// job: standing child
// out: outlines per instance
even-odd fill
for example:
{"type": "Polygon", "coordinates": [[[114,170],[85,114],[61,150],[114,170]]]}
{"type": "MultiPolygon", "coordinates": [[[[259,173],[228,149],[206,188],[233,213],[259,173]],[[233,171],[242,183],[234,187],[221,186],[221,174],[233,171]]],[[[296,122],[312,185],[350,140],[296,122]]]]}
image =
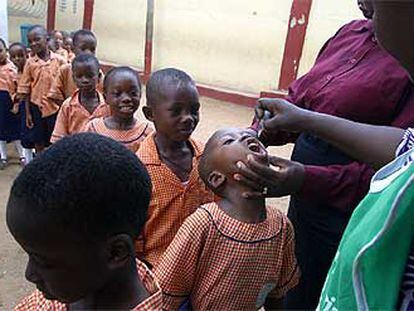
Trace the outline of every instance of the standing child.
{"type": "Polygon", "coordinates": [[[74,49],[72,35],[68,33],[64,33],[64,45],[63,47],[67,50],[68,54],[68,62],[72,62],[76,55],[74,53],[74,49]]]}
{"type": "MultiPolygon", "coordinates": [[[[19,104],[18,99],[14,106],[14,112],[18,112],[20,121],[21,142],[23,150],[24,165],[28,164],[33,158],[33,147],[30,141],[24,136],[26,124],[26,103],[23,99],[19,104]]],[[[20,80],[27,60],[27,50],[25,46],[21,43],[12,43],[9,48],[10,60],[13,62],[17,69],[17,80],[16,78],[17,85],[20,80]]]]}
{"type": "MultiPolygon", "coordinates": [[[[72,68],[71,64],[65,64],[60,68],[58,73],[52,85],[48,94],[48,98],[56,104],[56,105],[61,106],[64,100],[72,96],[77,88],[73,78],[72,68]]],[[[82,29],[75,32],[73,37],[74,51],[76,56],[82,53],[86,53],[90,54],[95,55],[97,45],[97,41],[95,36],[92,31],[82,29]]],[[[101,72],[100,80],[98,85],[98,89],[101,93],[103,90],[103,73],[101,72]]]]}
{"type": "Polygon", "coordinates": [[[213,201],[213,194],[207,190],[200,178],[197,169],[199,159],[204,146],[190,137],[199,122],[199,95],[194,82],[189,75],[182,71],[170,68],[153,73],[147,85],[147,106],[143,108],[146,118],[154,123],[156,131],[143,142],[137,154],[146,166],[153,182],[153,193],[150,205],[149,216],[142,236],[136,243],[137,256],[144,259],[153,266],[157,266],[159,260],[184,221],[196,208],[205,203],[213,201]]]}
{"type": "Polygon", "coordinates": [[[15,140],[15,145],[20,157],[21,164],[24,162],[24,158],[20,140],[20,124],[19,122],[18,111],[15,107],[13,100],[16,90],[17,71],[15,66],[8,58],[6,44],[4,40],[0,38],[0,170],[3,170],[6,166],[8,161],[7,150],[7,143],[15,140]]]}
{"type": "Polygon", "coordinates": [[[72,63],[73,78],[78,88],[73,95],[64,102],[58,114],[54,130],[50,141],[54,143],[58,140],[66,136],[75,134],[81,132],[85,127],[88,122],[96,118],[102,117],[106,117],[110,115],[110,109],[103,97],[96,89],[100,74],[99,71],[99,63],[95,56],[88,54],[81,54],[76,57],[72,63]]]}
{"type": "Polygon", "coordinates": [[[55,53],[61,56],[67,61],[68,61],[68,52],[64,47],[64,37],[62,32],[57,30],[56,30],[52,32],[51,37],[52,37],[54,41],[56,46],[56,50],[55,53]]]}
{"type": "Polygon", "coordinates": [[[239,129],[225,129],[216,132],[208,142],[199,165],[200,176],[204,181],[220,199],[217,204],[211,203],[197,209],[183,224],[155,271],[163,291],[163,310],[177,310],[185,300],[189,301],[193,310],[257,310],[264,307],[268,310],[280,309],[282,297],[299,282],[299,272],[294,253],[294,233],[292,225],[283,213],[274,208],[265,207],[265,199],[248,200],[242,196],[246,188],[232,178],[238,171],[239,162],[246,162],[249,156],[260,157],[264,163],[268,163],[267,152],[263,145],[248,131],[239,129]]]}
{"type": "Polygon", "coordinates": [[[104,81],[104,93],[105,99],[110,108],[111,116],[94,119],[86,126],[86,131],[97,133],[111,138],[123,144],[133,152],[137,152],[141,142],[153,131],[147,122],[142,123],[133,116],[138,108],[140,103],[141,93],[141,86],[138,75],[134,70],[128,67],[118,67],[110,70],[107,74],[104,81]]]}
{"type": "Polygon", "coordinates": [[[30,28],[28,32],[28,42],[35,55],[27,61],[26,65],[18,85],[18,97],[27,99],[26,106],[26,130],[31,136],[37,152],[43,151],[45,147],[50,144],[50,138],[54,127],[57,114],[59,107],[48,100],[46,96],[56,75],[60,66],[66,62],[58,55],[50,51],[47,46],[47,31],[43,26],[35,25],[30,28]]]}
{"type": "Polygon", "coordinates": [[[145,222],[151,191],[151,182],[147,172],[136,156],[121,145],[108,138],[97,135],[83,133],[62,139],[29,164],[17,178],[13,184],[7,207],[7,224],[11,233],[28,255],[29,259],[26,270],[26,278],[37,286],[37,290],[15,307],[14,311],[23,311],[102,310],[161,311],[161,291],[151,271],[141,262],[135,259],[133,241],[140,233],[145,222]]]}

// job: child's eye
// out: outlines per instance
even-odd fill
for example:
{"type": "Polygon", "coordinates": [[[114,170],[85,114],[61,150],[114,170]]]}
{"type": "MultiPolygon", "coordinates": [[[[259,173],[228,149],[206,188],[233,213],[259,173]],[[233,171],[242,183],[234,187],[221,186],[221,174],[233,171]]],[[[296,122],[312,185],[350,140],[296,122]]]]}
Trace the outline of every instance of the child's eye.
{"type": "Polygon", "coordinates": [[[224,145],[228,145],[232,143],[233,141],[234,143],[234,139],[230,139],[230,138],[226,140],[225,140],[223,144],[224,145]]]}

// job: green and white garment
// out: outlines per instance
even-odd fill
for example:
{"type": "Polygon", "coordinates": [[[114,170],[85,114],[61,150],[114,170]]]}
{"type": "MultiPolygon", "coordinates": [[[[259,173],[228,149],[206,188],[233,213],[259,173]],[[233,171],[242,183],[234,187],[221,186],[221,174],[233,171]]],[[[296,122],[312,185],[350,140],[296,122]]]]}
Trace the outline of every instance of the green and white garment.
{"type": "Polygon", "coordinates": [[[406,148],[413,138],[412,131],[408,131],[404,141],[398,151],[408,151],[380,170],[373,178],[369,193],[354,212],[345,232],[330,270],[321,295],[318,310],[395,310],[399,307],[405,310],[410,309],[407,305],[403,307],[399,301],[400,291],[406,268],[410,266],[409,255],[414,234],[414,151],[411,146],[406,148]]]}

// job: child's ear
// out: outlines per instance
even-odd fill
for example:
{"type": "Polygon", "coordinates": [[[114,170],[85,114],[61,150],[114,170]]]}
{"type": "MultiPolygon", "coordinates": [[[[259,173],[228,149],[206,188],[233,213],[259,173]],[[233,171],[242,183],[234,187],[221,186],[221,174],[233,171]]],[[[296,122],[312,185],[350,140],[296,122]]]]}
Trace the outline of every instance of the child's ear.
{"type": "Polygon", "coordinates": [[[131,239],[127,234],[119,234],[112,237],[107,240],[106,245],[106,256],[109,268],[114,269],[122,267],[127,263],[130,258],[134,256],[134,251],[131,239]]]}
{"type": "Polygon", "coordinates": [[[143,106],[142,109],[143,113],[147,120],[151,121],[149,122],[154,122],[153,111],[152,107],[151,107],[147,105],[145,106],[143,106]]]}
{"type": "Polygon", "coordinates": [[[208,181],[211,187],[215,188],[213,189],[217,189],[219,188],[225,183],[226,179],[225,175],[217,171],[213,171],[209,174],[208,179],[208,181]]]}

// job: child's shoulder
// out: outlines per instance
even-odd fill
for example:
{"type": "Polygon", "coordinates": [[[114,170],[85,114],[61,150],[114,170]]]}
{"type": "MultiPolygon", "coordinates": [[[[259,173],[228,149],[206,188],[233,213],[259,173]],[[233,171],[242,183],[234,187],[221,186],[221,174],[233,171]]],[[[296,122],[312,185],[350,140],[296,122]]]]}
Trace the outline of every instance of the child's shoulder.
{"type": "Polygon", "coordinates": [[[205,146],[206,145],[202,142],[196,139],[191,137],[189,140],[194,150],[194,155],[197,159],[200,158],[204,150],[205,146]]]}

